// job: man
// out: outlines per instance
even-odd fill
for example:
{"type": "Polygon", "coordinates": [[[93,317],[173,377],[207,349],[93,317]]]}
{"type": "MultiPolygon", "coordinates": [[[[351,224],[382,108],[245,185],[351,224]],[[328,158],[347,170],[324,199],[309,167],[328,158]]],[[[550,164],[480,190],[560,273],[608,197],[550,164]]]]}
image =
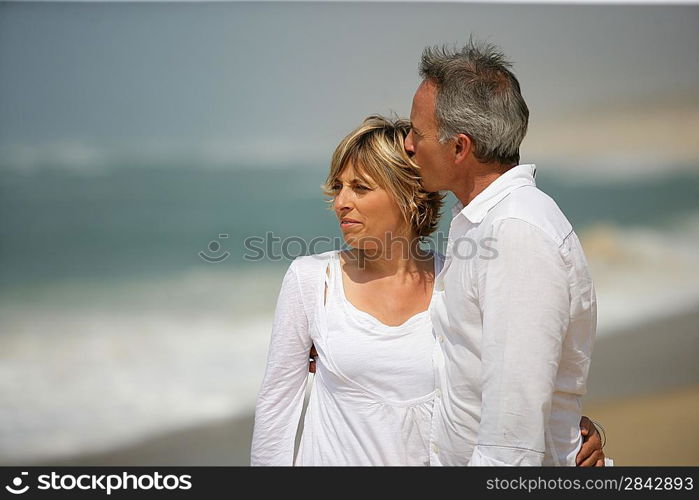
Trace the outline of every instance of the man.
{"type": "MultiPolygon", "coordinates": [[[[535,165],[519,165],[519,147],[527,131],[528,109],[509,64],[495,47],[471,42],[461,50],[427,48],[423,53],[419,71],[423,80],[415,93],[411,113],[411,129],[404,146],[420,168],[427,191],[451,190],[460,202],[454,207],[444,268],[437,279],[430,311],[438,341],[435,351],[437,385],[431,436],[431,464],[438,465],[574,465],[582,440],[578,426],[596,325],[596,299],[582,248],[572,227],[553,200],[535,187],[535,165]]],[[[604,454],[597,449],[585,465],[604,465],[604,454]]]]}

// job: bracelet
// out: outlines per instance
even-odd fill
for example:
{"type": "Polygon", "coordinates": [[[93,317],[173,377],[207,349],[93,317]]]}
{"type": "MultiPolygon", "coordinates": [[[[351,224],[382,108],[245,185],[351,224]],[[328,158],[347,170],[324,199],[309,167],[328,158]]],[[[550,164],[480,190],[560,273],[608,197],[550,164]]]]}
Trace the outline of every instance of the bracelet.
{"type": "Polygon", "coordinates": [[[607,441],[606,434],[604,427],[597,421],[594,420],[590,418],[590,420],[596,428],[600,431],[601,431],[602,439],[602,449],[604,449],[604,445],[605,447],[607,441]]]}

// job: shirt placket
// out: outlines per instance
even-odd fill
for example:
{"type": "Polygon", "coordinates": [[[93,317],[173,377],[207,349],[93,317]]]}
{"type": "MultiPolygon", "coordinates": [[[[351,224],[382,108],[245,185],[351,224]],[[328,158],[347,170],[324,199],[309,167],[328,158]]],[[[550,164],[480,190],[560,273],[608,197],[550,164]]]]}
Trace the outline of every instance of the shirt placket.
{"type": "MultiPolygon", "coordinates": [[[[444,358],[443,345],[445,341],[440,325],[439,331],[435,331],[437,340],[433,349],[433,365],[435,376],[435,395],[433,403],[433,409],[430,430],[429,449],[430,465],[435,466],[443,465],[440,459],[440,454],[441,450],[439,446],[437,422],[441,417],[443,401],[443,392],[445,389],[443,382],[443,370],[444,358]]],[[[444,273],[440,273],[440,278],[435,285],[439,290],[444,290],[443,281],[451,266],[454,241],[465,233],[468,224],[463,215],[459,212],[451,222],[446,251],[444,266],[444,273]]],[[[442,309],[439,314],[446,314],[442,309]]],[[[441,297],[440,300],[446,300],[446,297],[441,297]]]]}

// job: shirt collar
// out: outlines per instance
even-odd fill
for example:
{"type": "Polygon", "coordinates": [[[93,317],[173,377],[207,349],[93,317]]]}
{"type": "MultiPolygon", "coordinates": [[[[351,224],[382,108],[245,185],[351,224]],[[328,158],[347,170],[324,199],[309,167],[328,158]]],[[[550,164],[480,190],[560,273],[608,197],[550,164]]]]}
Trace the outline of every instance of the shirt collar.
{"type": "Polygon", "coordinates": [[[514,190],[520,187],[530,185],[535,186],[536,165],[532,164],[522,164],[514,167],[507,171],[490,184],[469,203],[465,207],[459,200],[452,208],[452,216],[455,217],[460,213],[473,223],[480,223],[488,212],[491,209],[514,190]]]}

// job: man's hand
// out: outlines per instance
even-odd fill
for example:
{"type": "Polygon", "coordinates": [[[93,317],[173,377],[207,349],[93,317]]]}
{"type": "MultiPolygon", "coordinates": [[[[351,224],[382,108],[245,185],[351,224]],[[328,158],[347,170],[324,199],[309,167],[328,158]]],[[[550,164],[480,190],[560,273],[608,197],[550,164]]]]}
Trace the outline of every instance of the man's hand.
{"type": "Polygon", "coordinates": [[[605,456],[602,447],[602,442],[600,434],[590,419],[586,416],[582,416],[580,423],[581,434],[583,438],[582,446],[576,457],[576,465],[584,467],[594,467],[592,466],[603,467],[605,464],[605,456]]]}
{"type": "MultiPolygon", "coordinates": [[[[315,373],[316,371],[316,361],[315,361],[318,355],[314,345],[312,345],[309,355],[309,372],[311,373],[315,373]]],[[[585,418],[587,417],[582,417],[585,418]]]]}

